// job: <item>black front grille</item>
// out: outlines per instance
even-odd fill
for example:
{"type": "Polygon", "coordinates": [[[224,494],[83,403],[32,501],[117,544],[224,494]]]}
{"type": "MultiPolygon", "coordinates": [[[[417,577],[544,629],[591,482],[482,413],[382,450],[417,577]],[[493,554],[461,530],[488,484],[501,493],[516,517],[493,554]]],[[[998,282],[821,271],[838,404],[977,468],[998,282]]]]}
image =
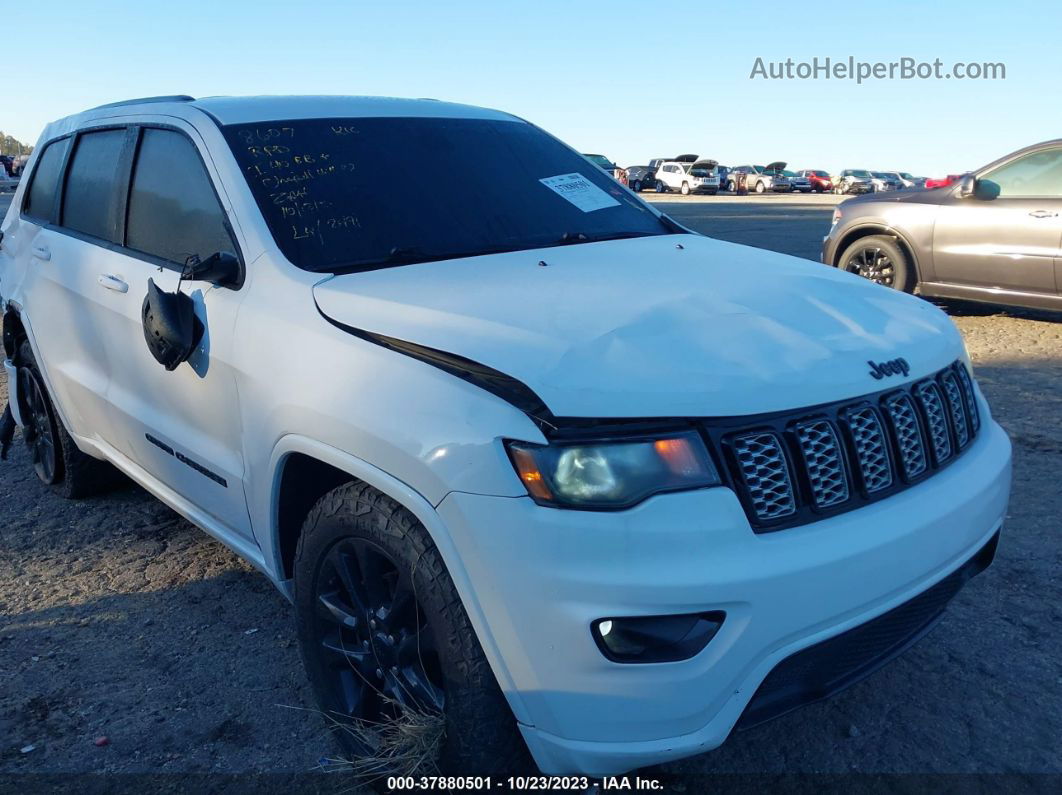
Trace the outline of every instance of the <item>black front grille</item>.
{"type": "Polygon", "coordinates": [[[829,697],[864,678],[909,648],[933,626],[949,602],[969,579],[984,570],[993,561],[999,537],[998,532],[978,553],[959,569],[913,599],[868,622],[801,651],[785,659],[770,672],[751,699],[737,725],[739,729],[749,728],[779,716],[800,706],[829,697]]]}
{"type": "Polygon", "coordinates": [[[933,376],[899,388],[821,407],[760,417],[705,422],[706,431],[722,451],[724,467],[757,532],[783,529],[856,508],[911,486],[951,462],[970,444],[980,425],[971,378],[963,362],[956,362],[933,376]]]}

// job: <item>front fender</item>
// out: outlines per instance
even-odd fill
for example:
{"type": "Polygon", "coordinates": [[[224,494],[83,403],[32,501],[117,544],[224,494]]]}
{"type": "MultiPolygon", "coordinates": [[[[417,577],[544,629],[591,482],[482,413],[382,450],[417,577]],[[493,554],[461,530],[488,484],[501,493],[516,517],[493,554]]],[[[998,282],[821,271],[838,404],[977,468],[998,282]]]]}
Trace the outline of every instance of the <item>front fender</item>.
{"type": "Polygon", "coordinates": [[[280,543],[277,516],[279,491],[284,459],[294,453],[301,453],[345,472],[384,493],[409,510],[426,529],[439,551],[456,588],[500,687],[506,695],[518,721],[527,722],[528,711],[518,693],[488,625],[478,596],[451,535],[435,508],[424,496],[408,485],[366,461],[322,442],[297,434],[288,434],[278,440],[270,458],[270,469],[273,473],[270,532],[271,543],[263,545],[264,557],[279,587],[291,598],[291,582],[284,580],[283,567],[278,554],[280,543]]]}

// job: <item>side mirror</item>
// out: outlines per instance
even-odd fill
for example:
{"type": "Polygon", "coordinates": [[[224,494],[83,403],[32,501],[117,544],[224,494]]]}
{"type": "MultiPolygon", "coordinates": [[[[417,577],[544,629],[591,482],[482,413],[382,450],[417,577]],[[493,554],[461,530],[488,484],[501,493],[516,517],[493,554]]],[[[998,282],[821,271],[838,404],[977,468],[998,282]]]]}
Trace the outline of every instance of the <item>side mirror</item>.
{"type": "Polygon", "coordinates": [[[173,371],[189,357],[199,342],[204,330],[194,313],[194,305],[191,297],[181,292],[167,293],[158,288],[153,279],[148,280],[148,291],[142,305],[142,323],[145,340],[153,357],[169,371],[173,371]]]}
{"type": "Polygon", "coordinates": [[[230,252],[216,252],[205,259],[187,265],[183,275],[185,279],[196,281],[208,281],[217,286],[236,288],[242,286],[244,275],[242,266],[238,258],[230,252]]]}
{"type": "Polygon", "coordinates": [[[958,194],[960,198],[969,198],[975,196],[977,192],[977,182],[976,177],[972,174],[966,174],[960,181],[958,194]]]}

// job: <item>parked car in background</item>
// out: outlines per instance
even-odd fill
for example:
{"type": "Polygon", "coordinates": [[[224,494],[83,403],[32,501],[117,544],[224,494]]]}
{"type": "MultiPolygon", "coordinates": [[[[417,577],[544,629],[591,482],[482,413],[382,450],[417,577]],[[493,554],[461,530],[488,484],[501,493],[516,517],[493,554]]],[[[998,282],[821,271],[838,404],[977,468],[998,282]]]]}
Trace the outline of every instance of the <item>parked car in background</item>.
{"type": "Polygon", "coordinates": [[[810,193],[813,189],[810,180],[805,176],[801,175],[797,172],[789,170],[783,170],[781,173],[788,178],[793,192],[810,193]]]}
{"type": "Polygon", "coordinates": [[[1062,310],[1062,250],[1062,140],[1054,140],[1015,152],[934,191],[916,190],[860,197],[843,202],[837,209],[822,251],[822,261],[892,288],[924,295],[1062,310]]]}
{"type": "MultiPolygon", "coordinates": [[[[694,234],[619,186],[596,166],[536,126],[501,111],[423,100],[271,96],[146,99],[95,108],[49,125],[0,227],[0,285],[8,411],[26,446],[27,478],[4,475],[5,531],[22,505],[90,495],[115,482],[115,468],[250,562],[288,598],[311,696],[348,769],[381,777],[403,761],[433,787],[461,790],[475,777],[522,776],[533,764],[584,792],[580,778],[618,774],[712,750],[730,735],[831,695],[883,666],[926,633],[967,581],[991,565],[1008,511],[1011,447],[974,380],[961,334],[945,313],[930,304],[796,258],[694,234]],[[294,158],[255,168],[275,140],[358,167],[307,171],[294,158]],[[413,190],[426,165],[453,179],[445,190],[413,190]],[[291,177],[300,188],[277,198],[277,177],[291,177]]],[[[246,645],[240,682],[299,697],[246,645]]],[[[72,562],[122,542],[70,531],[57,555],[72,562]]],[[[1007,607],[982,587],[966,597],[994,625],[1007,607]]],[[[178,662],[167,675],[191,690],[186,664],[209,668],[211,651],[197,643],[194,663],[178,662]]],[[[231,601],[209,605],[236,622],[248,607],[231,601]]],[[[902,718],[874,717],[875,732],[902,731],[902,718]]],[[[5,759],[11,759],[10,697],[4,697],[5,759]]],[[[832,731],[821,711],[802,720],[832,731]]],[[[179,565],[184,542],[162,552],[179,565]]],[[[0,448],[15,432],[3,421],[0,448]]]]}
{"type": "Polygon", "coordinates": [[[870,171],[871,181],[875,191],[884,191],[897,190],[902,188],[902,183],[896,178],[886,172],[876,171],[870,171]]]}
{"type": "Polygon", "coordinates": [[[781,173],[786,164],[779,161],[766,166],[756,165],[745,165],[734,167],[728,176],[728,182],[732,185],[736,185],[737,175],[745,173],[747,187],[750,192],[763,193],[770,191],[779,192],[791,191],[792,187],[788,178],[781,173]]]}
{"type": "Polygon", "coordinates": [[[624,169],[620,168],[616,163],[605,156],[600,154],[588,154],[584,153],[584,156],[611,176],[618,181],[623,181],[625,177],[624,169]]]}
{"type": "Polygon", "coordinates": [[[626,170],[626,174],[627,184],[630,189],[636,192],[655,187],[656,176],[656,171],[660,164],[666,162],[667,158],[655,158],[650,160],[647,165],[641,165],[629,166],[626,170]]]}
{"type": "Polygon", "coordinates": [[[21,176],[25,168],[31,154],[22,154],[14,157],[13,167],[14,175],[17,176],[21,176]]]}
{"type": "Polygon", "coordinates": [[[832,178],[828,172],[824,170],[808,169],[797,171],[797,175],[805,177],[809,181],[813,192],[827,192],[833,190],[833,183],[832,178]]]}
{"type": "Polygon", "coordinates": [[[859,169],[844,169],[839,177],[833,180],[834,192],[838,194],[855,194],[868,193],[873,190],[872,177],[868,171],[859,169]]]}
{"type": "Polygon", "coordinates": [[[950,174],[942,178],[930,178],[925,180],[924,187],[930,189],[946,187],[952,184],[961,178],[963,174],[950,174]]]}
{"type": "Polygon", "coordinates": [[[925,178],[916,177],[907,172],[889,171],[884,172],[900,183],[901,187],[905,189],[920,187],[924,184],[925,178]]]}
{"type": "Polygon", "coordinates": [[[8,155],[0,154],[0,176],[15,177],[14,168],[14,158],[8,155]]]}
{"type": "Polygon", "coordinates": [[[731,190],[729,183],[729,179],[730,167],[722,165],[716,165],[716,172],[719,178],[720,184],[720,190],[731,190]]]}
{"type": "Polygon", "coordinates": [[[691,193],[706,193],[714,196],[719,191],[719,179],[714,170],[716,164],[714,160],[699,159],[694,155],[681,155],[677,160],[663,162],[656,171],[656,184],[658,192],[677,191],[685,196],[691,193]]]}

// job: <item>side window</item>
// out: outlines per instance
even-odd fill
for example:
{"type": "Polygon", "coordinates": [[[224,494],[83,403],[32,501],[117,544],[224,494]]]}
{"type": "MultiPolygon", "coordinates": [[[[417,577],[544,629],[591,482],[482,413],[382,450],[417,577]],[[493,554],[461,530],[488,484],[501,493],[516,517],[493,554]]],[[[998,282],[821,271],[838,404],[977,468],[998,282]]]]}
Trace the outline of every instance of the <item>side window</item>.
{"type": "Polygon", "coordinates": [[[119,171],[119,162],[126,134],[125,129],[111,129],[102,131],[85,133],[79,136],[67,174],[63,200],[61,223],[64,227],[115,243],[116,221],[114,181],[119,171]]]}
{"type": "Polygon", "coordinates": [[[222,251],[235,254],[236,249],[224,224],[224,214],[196,148],[185,136],[175,131],[149,128],[143,131],[131,184],[126,229],[126,244],[129,248],[164,259],[182,268],[193,256],[202,259],[222,251]]]}
{"type": "Polygon", "coordinates": [[[1049,149],[1028,154],[1001,166],[985,174],[980,178],[982,182],[993,183],[999,187],[999,197],[1062,197],[1062,149],[1049,149]]]}
{"type": "Polygon", "coordinates": [[[50,223],[55,223],[56,203],[61,170],[70,142],[70,138],[65,138],[49,144],[39,157],[27,195],[23,210],[25,214],[50,223]]]}

